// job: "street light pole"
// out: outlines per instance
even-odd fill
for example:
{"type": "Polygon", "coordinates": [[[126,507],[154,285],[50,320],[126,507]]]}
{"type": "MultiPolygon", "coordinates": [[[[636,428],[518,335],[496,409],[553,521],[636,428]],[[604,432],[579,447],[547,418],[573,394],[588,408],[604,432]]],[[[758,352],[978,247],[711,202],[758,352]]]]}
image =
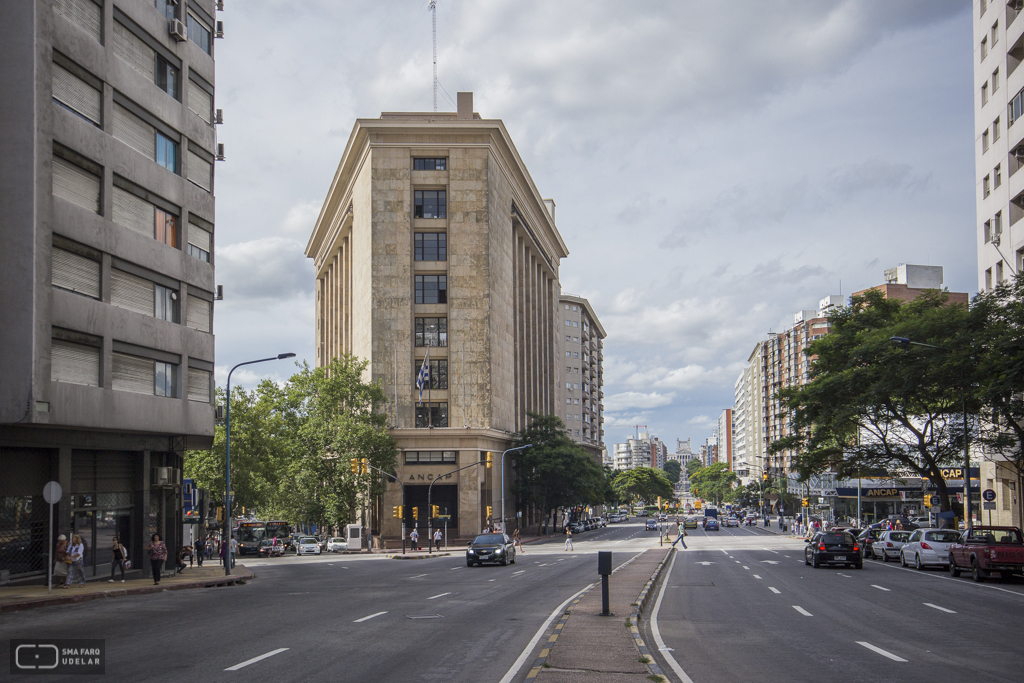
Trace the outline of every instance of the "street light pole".
{"type": "Polygon", "coordinates": [[[225,472],[225,504],[224,527],[221,544],[227,543],[224,553],[225,575],[230,575],[231,562],[232,558],[231,551],[231,527],[232,494],[230,478],[230,416],[231,394],[231,374],[239,367],[258,363],[294,357],[296,353],[284,353],[276,355],[278,356],[239,363],[230,369],[227,380],[225,419],[225,449],[226,453],[225,472]]]}
{"type": "MultiPolygon", "coordinates": [[[[965,527],[969,532],[973,527],[971,512],[971,485],[968,417],[966,400],[967,396],[966,384],[961,377],[961,390],[964,437],[964,460],[963,489],[965,521],[965,527]]],[[[952,349],[945,347],[912,341],[905,337],[891,337],[890,341],[905,348],[911,345],[940,350],[949,353],[953,353],[952,349]]]]}
{"type": "Polygon", "coordinates": [[[501,509],[502,529],[503,533],[507,531],[505,524],[505,492],[504,477],[505,473],[504,466],[504,458],[507,453],[532,447],[532,444],[528,444],[523,446],[507,449],[502,453],[501,462],[501,509]]]}

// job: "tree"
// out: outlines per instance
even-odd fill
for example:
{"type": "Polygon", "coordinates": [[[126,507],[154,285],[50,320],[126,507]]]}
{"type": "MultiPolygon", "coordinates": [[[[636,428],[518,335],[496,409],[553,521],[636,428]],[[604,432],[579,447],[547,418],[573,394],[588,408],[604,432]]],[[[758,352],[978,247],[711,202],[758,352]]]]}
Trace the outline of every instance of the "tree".
{"type": "Polygon", "coordinates": [[[517,476],[512,488],[521,504],[532,505],[547,515],[554,509],[603,504],[607,496],[605,472],[600,465],[568,436],[563,422],[557,416],[529,413],[529,426],[521,432],[516,445],[532,444],[532,447],[510,453],[517,476]]]}
{"type": "MultiPolygon", "coordinates": [[[[929,292],[908,303],[884,297],[880,291],[869,290],[829,316],[832,332],[813,342],[804,352],[812,361],[809,382],[803,386],[786,388],[778,392],[792,412],[793,435],[771,443],[769,453],[795,448],[794,467],[804,479],[812,473],[833,470],[841,477],[856,476],[866,471],[883,471],[893,478],[915,474],[934,483],[944,511],[951,509],[947,487],[940,470],[958,460],[964,443],[961,404],[967,375],[968,355],[958,350],[970,347],[966,306],[949,303],[947,293],[929,292]],[[889,340],[895,336],[958,351],[952,352],[916,347],[900,349],[889,340]]],[[[973,400],[967,408],[976,412],[977,403],[973,400]]]]}
{"type": "Polygon", "coordinates": [[[697,470],[703,467],[703,463],[697,458],[693,458],[686,462],[686,466],[687,478],[691,477],[697,470]]]}
{"type": "Polygon", "coordinates": [[[613,486],[624,500],[632,501],[638,498],[648,505],[654,504],[659,496],[665,500],[671,499],[673,495],[673,488],[665,474],[660,470],[648,467],[638,467],[629,470],[621,471],[612,482],[613,486]]]}
{"type": "Polygon", "coordinates": [[[720,503],[732,497],[733,491],[733,485],[737,480],[736,474],[728,469],[727,464],[719,462],[709,466],[700,468],[690,476],[690,489],[697,496],[720,503]]]}
{"type": "Polygon", "coordinates": [[[679,482],[681,476],[682,466],[678,461],[669,461],[665,463],[664,471],[670,483],[674,485],[679,482]]]}

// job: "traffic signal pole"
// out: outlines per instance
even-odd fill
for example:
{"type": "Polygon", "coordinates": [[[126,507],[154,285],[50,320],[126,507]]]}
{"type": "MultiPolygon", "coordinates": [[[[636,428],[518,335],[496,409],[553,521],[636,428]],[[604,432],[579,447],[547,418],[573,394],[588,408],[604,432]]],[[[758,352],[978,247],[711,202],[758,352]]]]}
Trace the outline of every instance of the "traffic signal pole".
{"type": "Polygon", "coordinates": [[[402,531],[401,535],[402,539],[402,553],[405,554],[406,550],[405,546],[406,534],[404,513],[406,509],[406,501],[404,484],[401,482],[400,478],[393,474],[385,472],[377,467],[370,465],[366,461],[365,466],[384,475],[388,478],[394,479],[401,486],[402,494],[401,516],[402,526],[402,531]]]}

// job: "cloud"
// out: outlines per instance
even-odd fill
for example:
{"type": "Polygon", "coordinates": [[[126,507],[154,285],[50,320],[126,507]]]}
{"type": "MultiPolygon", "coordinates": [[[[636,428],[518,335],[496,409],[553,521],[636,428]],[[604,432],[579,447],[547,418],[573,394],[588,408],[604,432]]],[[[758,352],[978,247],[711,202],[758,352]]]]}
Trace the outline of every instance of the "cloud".
{"type": "Polygon", "coordinates": [[[647,393],[637,392],[625,392],[608,396],[604,401],[604,408],[609,411],[619,411],[629,408],[652,408],[670,405],[675,395],[674,393],[663,394],[656,392],[647,393]]]}
{"type": "Polygon", "coordinates": [[[303,246],[295,240],[282,237],[267,237],[259,239],[220,247],[217,251],[217,276],[220,283],[224,284],[226,297],[249,299],[283,299],[290,298],[301,292],[311,292],[315,286],[312,262],[304,256],[303,246]]]}

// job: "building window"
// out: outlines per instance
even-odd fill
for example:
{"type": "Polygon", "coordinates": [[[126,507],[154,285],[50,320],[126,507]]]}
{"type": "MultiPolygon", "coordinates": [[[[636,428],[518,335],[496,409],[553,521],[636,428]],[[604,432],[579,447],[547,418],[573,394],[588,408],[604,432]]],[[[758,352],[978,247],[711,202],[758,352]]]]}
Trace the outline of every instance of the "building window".
{"type": "Polygon", "coordinates": [[[566,335],[566,342],[571,342],[572,340],[571,335],[566,335]]]}
{"type": "Polygon", "coordinates": [[[179,320],[178,292],[172,289],[159,285],[154,285],[155,289],[155,317],[167,321],[177,323],[179,320]]]}
{"type": "Polygon", "coordinates": [[[52,159],[52,191],[54,196],[98,214],[100,210],[101,178],[99,174],[92,171],[102,171],[97,168],[86,169],[55,155],[52,159]]]}
{"type": "Polygon", "coordinates": [[[579,325],[577,321],[573,321],[573,327],[579,327],[579,325]]]}
{"type": "Polygon", "coordinates": [[[989,243],[991,240],[991,221],[985,221],[983,226],[984,240],[985,243],[989,243]]]}
{"type": "Polygon", "coordinates": [[[566,384],[566,388],[570,390],[572,389],[572,384],[567,382],[566,384]]]}
{"type": "MultiPolygon", "coordinates": [[[[96,126],[101,126],[102,95],[101,90],[91,83],[84,80],[54,61],[51,65],[52,95],[54,101],[71,112],[96,126]]],[[[54,55],[55,60],[60,55],[54,55]]]]}
{"type": "Polygon", "coordinates": [[[987,104],[988,100],[988,83],[986,82],[981,89],[981,95],[982,105],[987,104]]]}
{"type": "Polygon", "coordinates": [[[567,398],[566,401],[567,404],[571,404],[572,403],[572,399],[571,398],[567,398]]]}
{"type": "Polygon", "coordinates": [[[101,340],[97,338],[88,339],[88,335],[73,332],[63,333],[61,337],[56,336],[59,332],[55,329],[55,335],[51,340],[51,381],[99,387],[100,383],[100,370],[101,340]],[[63,339],[64,335],[71,339],[63,339]]]}
{"type": "Polygon", "coordinates": [[[157,130],[156,135],[156,162],[160,165],[174,173],[178,173],[178,144],[157,130]]]}
{"type": "Polygon", "coordinates": [[[997,188],[1000,187],[1002,181],[1001,176],[1001,164],[997,164],[993,172],[993,188],[997,188]]]}
{"type": "Polygon", "coordinates": [[[999,25],[998,21],[992,25],[991,34],[991,44],[993,49],[998,42],[999,38],[999,25]]]}
{"type": "Polygon", "coordinates": [[[415,218],[425,218],[429,219],[446,218],[446,191],[442,190],[417,190],[415,193],[415,218]]]}
{"type": "Polygon", "coordinates": [[[989,147],[989,132],[986,128],[982,135],[982,141],[983,153],[988,151],[989,147]]]}
{"type": "Polygon", "coordinates": [[[1002,231],[1001,222],[1001,212],[997,212],[993,218],[993,232],[994,236],[1000,236],[1002,231]]]}
{"type": "Polygon", "coordinates": [[[405,451],[405,463],[456,463],[457,451],[405,451]]]}
{"type": "Polygon", "coordinates": [[[154,395],[159,396],[177,398],[177,364],[155,361],[155,376],[154,395]]]}
{"type": "Polygon", "coordinates": [[[988,46],[987,37],[982,39],[980,46],[981,60],[982,62],[987,56],[988,50],[988,46]]]}
{"type": "Polygon", "coordinates": [[[414,251],[414,255],[415,261],[447,261],[447,250],[446,233],[416,233],[414,237],[415,244],[414,251]]]}
{"type": "Polygon", "coordinates": [[[211,54],[212,47],[211,34],[211,29],[207,26],[205,22],[196,17],[192,12],[188,12],[187,19],[187,28],[188,38],[200,47],[206,54],[211,54]]]}
{"type": "Polygon", "coordinates": [[[177,364],[116,352],[113,354],[112,385],[113,390],[177,398],[177,364]]]}
{"type": "Polygon", "coordinates": [[[415,331],[414,342],[416,347],[447,347],[447,317],[417,317],[415,320],[415,331]]]}
{"type": "Polygon", "coordinates": [[[573,356],[574,358],[578,358],[579,354],[578,352],[573,352],[573,356]]]}
{"type": "Polygon", "coordinates": [[[188,254],[209,264],[210,257],[212,237],[211,233],[207,230],[197,226],[190,221],[188,227],[188,254]]]}
{"type": "Polygon", "coordinates": [[[154,4],[157,10],[168,20],[173,20],[177,18],[176,13],[176,9],[180,0],[154,0],[154,4]]]}
{"type": "MultiPolygon", "coordinates": [[[[423,389],[440,390],[444,390],[448,389],[448,359],[433,359],[429,361],[429,375],[428,380],[424,385],[423,389]]],[[[414,386],[417,386],[420,370],[423,364],[423,359],[417,359],[414,369],[414,386]]]]}
{"type": "Polygon", "coordinates": [[[987,198],[990,193],[990,176],[986,175],[983,179],[983,198],[987,198]]]}
{"type": "Polygon", "coordinates": [[[414,158],[414,170],[446,170],[446,158],[414,158]]]}
{"type": "Polygon", "coordinates": [[[1000,137],[1000,119],[996,118],[993,123],[992,130],[992,138],[993,142],[998,141],[1000,137]]]}
{"type": "Polygon", "coordinates": [[[157,62],[156,83],[159,88],[176,99],[178,98],[178,92],[179,70],[162,57],[158,55],[157,62]]]}
{"type": "Polygon", "coordinates": [[[990,268],[985,270],[985,291],[991,291],[992,287],[992,269],[990,268]]]}
{"type": "Polygon", "coordinates": [[[443,304],[447,303],[447,275],[417,275],[415,278],[415,304],[443,304]]]}
{"type": "Polygon", "coordinates": [[[100,299],[100,281],[101,265],[99,260],[54,246],[51,252],[51,282],[53,286],[68,291],[95,299],[100,299]]]}
{"type": "Polygon", "coordinates": [[[577,337],[573,337],[573,342],[577,343],[579,342],[579,338],[577,337]]]}
{"type": "Polygon", "coordinates": [[[437,427],[448,427],[448,402],[439,402],[437,403],[425,403],[416,405],[416,428],[437,427]]]}
{"type": "Polygon", "coordinates": [[[1022,90],[1012,99],[1008,105],[1008,126],[1012,126],[1015,121],[1021,117],[1024,106],[1024,90],[1022,90]]]}
{"type": "Polygon", "coordinates": [[[119,22],[115,21],[113,36],[113,52],[131,67],[153,82],[162,90],[176,99],[179,99],[179,69],[155,50],[145,41],[119,22]]]}
{"type": "Polygon", "coordinates": [[[999,86],[999,69],[997,68],[992,74],[991,80],[992,88],[992,93],[998,92],[999,86]]]}
{"type": "Polygon", "coordinates": [[[998,285],[1003,282],[1003,262],[999,261],[995,267],[996,284],[998,285]]]}
{"type": "Polygon", "coordinates": [[[572,308],[573,312],[578,311],[578,307],[575,305],[573,305],[572,308]]]}
{"type": "Polygon", "coordinates": [[[177,247],[177,216],[174,215],[160,209],[155,209],[155,239],[160,242],[172,247],[177,247]]]}

